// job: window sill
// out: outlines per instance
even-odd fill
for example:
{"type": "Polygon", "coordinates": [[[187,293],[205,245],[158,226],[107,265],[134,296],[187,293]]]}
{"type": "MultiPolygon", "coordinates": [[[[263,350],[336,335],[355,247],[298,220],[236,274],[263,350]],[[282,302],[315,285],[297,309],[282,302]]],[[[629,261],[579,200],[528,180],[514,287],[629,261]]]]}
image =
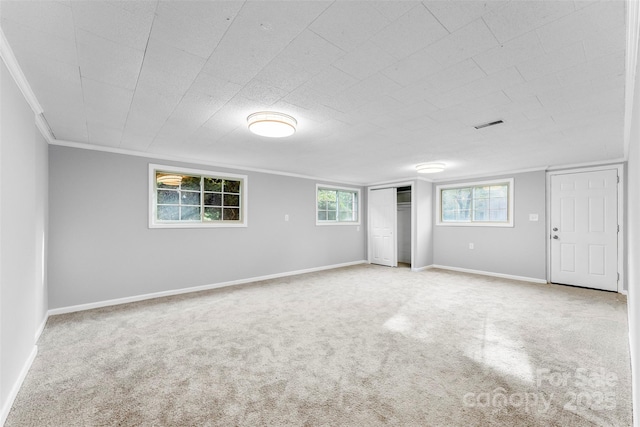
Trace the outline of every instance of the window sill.
{"type": "Polygon", "coordinates": [[[247,227],[246,223],[241,224],[221,223],[212,224],[198,223],[153,223],[148,225],[150,229],[170,229],[193,228],[238,228],[247,227]]]}
{"type": "Polygon", "coordinates": [[[509,228],[513,228],[514,226],[513,222],[507,223],[466,223],[462,222],[458,223],[451,223],[437,222],[435,226],[442,226],[465,227],[494,227],[509,228]]]}

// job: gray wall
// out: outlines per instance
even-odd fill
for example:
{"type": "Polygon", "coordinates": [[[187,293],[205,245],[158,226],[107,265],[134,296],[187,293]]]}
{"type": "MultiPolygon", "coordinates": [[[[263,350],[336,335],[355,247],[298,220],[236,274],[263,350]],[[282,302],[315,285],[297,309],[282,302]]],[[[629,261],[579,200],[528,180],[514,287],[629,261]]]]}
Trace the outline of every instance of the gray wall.
{"type": "MultiPolygon", "coordinates": [[[[460,268],[546,280],[546,236],[545,232],[546,210],[546,175],[544,171],[481,178],[474,181],[481,181],[509,177],[514,177],[514,227],[479,227],[434,225],[434,264],[443,266],[460,268]],[[529,213],[539,214],[538,222],[529,222],[529,213]],[[469,243],[474,243],[474,250],[469,250],[469,243]]],[[[435,219],[437,205],[433,203],[433,214],[435,219]]],[[[457,183],[465,180],[439,183],[444,184],[457,183]]],[[[433,187],[435,195],[436,183],[433,187]]]]}
{"type": "Polygon", "coordinates": [[[50,212],[49,305],[52,309],[243,279],[366,260],[365,222],[357,226],[315,226],[315,180],[155,160],[138,157],[57,146],[50,146],[50,212]],[[248,228],[148,229],[148,167],[149,163],[175,165],[221,172],[248,174],[248,228]],[[284,222],[284,214],[289,214],[291,220],[284,222]]]}
{"type": "Polygon", "coordinates": [[[36,326],[41,329],[44,325],[41,323],[46,320],[48,309],[48,277],[47,273],[48,265],[48,238],[49,234],[48,227],[48,166],[49,162],[48,155],[48,144],[39,131],[36,131],[35,152],[34,160],[35,162],[35,193],[36,197],[34,210],[35,214],[35,222],[34,226],[35,236],[35,284],[36,288],[35,303],[36,326]]]}
{"type": "Polygon", "coordinates": [[[399,202],[397,209],[397,236],[398,262],[411,264],[411,214],[412,206],[406,203],[400,204],[399,202]]]}
{"type": "Polygon", "coordinates": [[[46,181],[47,145],[35,128],[34,114],[19,90],[4,63],[0,60],[0,86],[2,93],[0,104],[0,282],[0,404],[2,409],[1,418],[5,417],[22,371],[25,367],[30,355],[34,350],[36,332],[46,316],[46,282],[42,278],[42,256],[46,257],[42,241],[47,229],[46,207],[47,201],[47,185],[46,181]]]}
{"type": "Polygon", "coordinates": [[[633,109],[629,149],[627,190],[628,194],[627,203],[627,246],[628,250],[627,263],[628,315],[629,319],[630,349],[632,372],[634,426],[640,427],[640,296],[640,221],[637,220],[640,216],[640,67],[637,67],[635,76],[635,91],[633,101],[633,109]]]}
{"type": "Polygon", "coordinates": [[[420,268],[429,266],[433,264],[433,227],[433,194],[432,183],[420,180],[416,180],[414,185],[416,198],[414,202],[416,210],[416,249],[415,264],[412,268],[420,268]]]}

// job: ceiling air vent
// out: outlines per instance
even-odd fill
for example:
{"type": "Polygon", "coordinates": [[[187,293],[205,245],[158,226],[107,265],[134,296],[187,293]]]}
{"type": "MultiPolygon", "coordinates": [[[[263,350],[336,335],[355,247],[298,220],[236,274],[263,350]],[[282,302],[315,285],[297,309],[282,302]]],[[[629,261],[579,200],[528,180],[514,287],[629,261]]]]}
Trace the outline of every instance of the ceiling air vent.
{"type": "Polygon", "coordinates": [[[495,125],[502,124],[503,122],[503,120],[499,120],[491,122],[490,122],[474,126],[476,130],[477,129],[480,129],[495,125]]]}

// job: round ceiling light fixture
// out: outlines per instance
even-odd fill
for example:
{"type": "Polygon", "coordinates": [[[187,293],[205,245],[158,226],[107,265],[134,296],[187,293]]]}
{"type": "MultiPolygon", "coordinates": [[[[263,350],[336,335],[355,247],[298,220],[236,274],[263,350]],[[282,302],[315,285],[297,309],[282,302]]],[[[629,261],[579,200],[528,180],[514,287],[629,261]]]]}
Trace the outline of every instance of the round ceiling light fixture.
{"type": "Polygon", "coordinates": [[[436,173],[441,172],[445,170],[445,164],[443,163],[421,163],[423,164],[418,164],[416,167],[416,171],[419,173],[436,173]]]}
{"type": "Polygon", "coordinates": [[[251,132],[258,135],[272,138],[285,137],[292,135],[296,130],[297,123],[296,119],[288,115],[282,113],[265,111],[266,112],[257,112],[252,114],[247,117],[248,127],[251,132]]]}

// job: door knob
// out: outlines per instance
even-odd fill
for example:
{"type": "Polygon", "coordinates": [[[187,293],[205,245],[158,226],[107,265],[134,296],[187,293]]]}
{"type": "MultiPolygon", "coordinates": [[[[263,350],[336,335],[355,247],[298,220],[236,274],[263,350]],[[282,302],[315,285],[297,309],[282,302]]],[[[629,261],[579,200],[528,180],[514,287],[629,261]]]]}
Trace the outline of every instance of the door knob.
{"type": "Polygon", "coordinates": [[[555,236],[554,234],[553,239],[559,239],[559,238],[556,234],[555,236]]]}
{"type": "Polygon", "coordinates": [[[553,229],[554,233],[556,231],[558,231],[558,229],[559,228],[555,227],[553,229]]]}

